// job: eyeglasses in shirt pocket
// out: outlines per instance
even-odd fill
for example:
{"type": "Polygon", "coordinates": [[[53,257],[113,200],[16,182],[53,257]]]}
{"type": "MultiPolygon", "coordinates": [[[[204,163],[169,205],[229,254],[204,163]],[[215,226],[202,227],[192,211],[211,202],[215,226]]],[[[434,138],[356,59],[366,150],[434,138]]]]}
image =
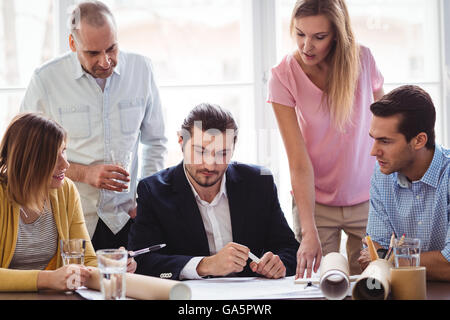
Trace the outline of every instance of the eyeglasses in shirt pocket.
{"type": "Polygon", "coordinates": [[[90,106],[66,106],[64,107],[59,107],[58,109],[59,111],[60,123],[67,132],[69,137],[75,139],[80,139],[87,138],[91,136],[91,131],[90,106]]]}

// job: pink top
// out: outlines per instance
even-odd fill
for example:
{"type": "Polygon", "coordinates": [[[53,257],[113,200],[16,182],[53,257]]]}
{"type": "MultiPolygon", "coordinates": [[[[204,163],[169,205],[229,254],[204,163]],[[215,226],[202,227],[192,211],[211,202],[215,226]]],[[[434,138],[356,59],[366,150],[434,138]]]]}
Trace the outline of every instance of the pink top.
{"type": "Polygon", "coordinates": [[[281,104],[295,108],[300,129],[304,138],[308,152],[314,168],[316,201],[321,204],[333,206],[352,206],[369,200],[370,179],[374,168],[375,158],[370,156],[370,151],[373,143],[369,135],[371,116],[370,106],[373,102],[373,93],[383,86],[384,79],[377,67],[369,48],[361,46],[361,71],[358,81],[352,120],[353,125],[348,124],[344,132],[339,131],[330,121],[330,115],[326,107],[320,106],[323,92],[311,82],[293,55],[288,55],[276,66],[272,70],[268,86],[268,102],[281,104]]]}

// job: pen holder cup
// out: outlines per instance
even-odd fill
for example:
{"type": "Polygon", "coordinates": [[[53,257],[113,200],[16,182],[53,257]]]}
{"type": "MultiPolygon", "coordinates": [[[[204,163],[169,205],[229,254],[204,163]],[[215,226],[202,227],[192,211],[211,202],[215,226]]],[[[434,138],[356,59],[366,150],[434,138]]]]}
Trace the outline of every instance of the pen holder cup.
{"type": "Polygon", "coordinates": [[[386,260],[382,259],[377,260],[373,261],[369,264],[353,287],[352,296],[353,300],[386,300],[390,292],[390,270],[392,265],[386,260]]]}
{"type": "Polygon", "coordinates": [[[349,268],[347,259],[341,254],[336,252],[333,252],[326,255],[323,259],[321,264],[320,275],[320,283],[319,287],[326,298],[330,300],[340,300],[344,299],[347,295],[350,284],[349,277],[349,268]]]}
{"type": "Polygon", "coordinates": [[[427,300],[426,281],[426,267],[401,267],[399,268],[391,268],[391,284],[392,298],[395,300],[427,300]]]}

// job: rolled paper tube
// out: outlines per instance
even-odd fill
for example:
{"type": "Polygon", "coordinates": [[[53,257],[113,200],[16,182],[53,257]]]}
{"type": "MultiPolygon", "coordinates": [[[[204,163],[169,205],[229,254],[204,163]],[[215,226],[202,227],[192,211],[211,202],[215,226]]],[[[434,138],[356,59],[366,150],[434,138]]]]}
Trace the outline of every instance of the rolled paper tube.
{"type": "Polygon", "coordinates": [[[341,254],[336,252],[333,252],[326,255],[323,259],[321,264],[320,275],[320,282],[319,286],[322,292],[327,299],[332,300],[340,300],[344,299],[347,295],[348,290],[350,285],[348,260],[341,254]]]}
{"type": "MultiPolygon", "coordinates": [[[[191,300],[191,289],[185,284],[179,281],[164,279],[136,274],[126,273],[126,297],[142,300],[191,300]]],[[[98,268],[89,267],[91,276],[87,284],[88,289],[100,290],[100,272],[98,268]]]]}
{"type": "Polygon", "coordinates": [[[352,298],[355,300],[386,300],[389,294],[390,290],[390,274],[391,264],[387,261],[383,259],[377,259],[379,260],[372,261],[367,267],[356,282],[352,292],[352,298]]]}
{"type": "Polygon", "coordinates": [[[377,252],[377,251],[370,236],[366,236],[366,241],[368,245],[370,256],[372,261],[374,261],[378,259],[379,258],[377,252]]]}

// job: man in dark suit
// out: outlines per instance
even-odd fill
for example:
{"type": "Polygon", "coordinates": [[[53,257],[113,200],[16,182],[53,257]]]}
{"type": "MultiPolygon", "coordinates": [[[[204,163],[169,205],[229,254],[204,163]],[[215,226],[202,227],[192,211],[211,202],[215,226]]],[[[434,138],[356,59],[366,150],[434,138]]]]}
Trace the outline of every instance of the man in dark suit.
{"type": "Polygon", "coordinates": [[[129,250],[136,250],[162,243],[168,245],[159,251],[142,255],[136,258],[138,264],[137,273],[173,279],[199,279],[210,276],[263,276],[269,278],[280,278],[296,274],[296,253],[299,245],[287,223],[279,204],[276,188],[272,176],[261,167],[231,162],[239,129],[230,113],[216,105],[202,104],[192,110],[184,122],[179,135],[179,141],[185,160],[177,166],[166,169],[141,181],[138,187],[138,213],[129,236],[129,250]],[[249,259],[252,254],[260,258],[253,261],[249,259]]]}

